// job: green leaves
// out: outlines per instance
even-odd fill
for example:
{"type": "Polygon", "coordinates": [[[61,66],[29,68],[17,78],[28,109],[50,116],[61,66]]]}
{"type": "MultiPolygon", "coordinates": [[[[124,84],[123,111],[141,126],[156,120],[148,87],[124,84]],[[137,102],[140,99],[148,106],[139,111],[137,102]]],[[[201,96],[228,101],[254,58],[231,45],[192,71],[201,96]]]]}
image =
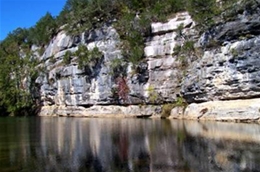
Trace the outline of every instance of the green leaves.
{"type": "Polygon", "coordinates": [[[24,29],[18,28],[7,36],[7,37],[4,41],[0,43],[0,61],[1,59],[0,68],[0,109],[4,109],[7,113],[15,115],[19,113],[23,109],[32,109],[33,105],[34,99],[31,92],[34,86],[36,76],[35,71],[36,73],[35,67],[38,63],[31,54],[30,50],[30,46],[28,42],[28,32],[24,29]]]}
{"type": "Polygon", "coordinates": [[[90,50],[84,45],[80,45],[78,48],[78,50],[76,52],[72,53],[69,51],[66,52],[63,58],[63,63],[66,65],[70,64],[72,57],[72,56],[76,56],[77,58],[78,65],[79,69],[83,70],[86,66],[90,66],[92,64],[90,63],[96,64],[98,60],[102,58],[103,55],[101,51],[96,47],[95,47],[91,50],[90,50]]]}
{"type": "Polygon", "coordinates": [[[193,19],[195,20],[202,30],[203,30],[209,27],[213,24],[214,24],[214,21],[213,17],[214,17],[220,13],[219,11],[219,7],[217,5],[216,0],[187,0],[186,8],[192,16],[193,19]]]}
{"type": "Polygon", "coordinates": [[[37,45],[42,46],[48,44],[51,39],[56,32],[57,28],[57,25],[54,17],[48,12],[47,12],[36,24],[34,27],[29,30],[30,34],[30,38],[32,43],[37,45]]]}

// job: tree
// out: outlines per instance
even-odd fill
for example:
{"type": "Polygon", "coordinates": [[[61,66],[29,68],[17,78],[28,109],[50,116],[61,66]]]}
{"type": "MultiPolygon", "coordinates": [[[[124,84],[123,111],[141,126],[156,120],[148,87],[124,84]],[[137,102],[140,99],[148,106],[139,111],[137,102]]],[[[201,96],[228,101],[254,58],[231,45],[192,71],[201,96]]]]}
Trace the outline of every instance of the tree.
{"type": "Polygon", "coordinates": [[[30,31],[30,39],[32,43],[37,45],[42,46],[48,44],[49,42],[56,32],[57,28],[57,26],[55,18],[48,12],[36,23],[36,25],[28,31],[30,31]]]}
{"type": "Polygon", "coordinates": [[[15,115],[26,109],[32,109],[33,101],[34,101],[33,97],[31,93],[32,86],[36,78],[35,75],[35,67],[37,63],[31,54],[29,50],[30,50],[27,39],[28,39],[28,32],[24,29],[19,28],[14,31],[8,35],[6,39],[0,43],[0,61],[1,59],[0,68],[0,109],[4,109],[7,113],[15,115]]]}
{"type": "Polygon", "coordinates": [[[187,0],[187,4],[186,5],[187,9],[192,16],[193,19],[199,24],[200,28],[204,30],[214,23],[213,17],[214,17],[220,13],[219,11],[220,9],[217,5],[216,0],[187,0]]]}

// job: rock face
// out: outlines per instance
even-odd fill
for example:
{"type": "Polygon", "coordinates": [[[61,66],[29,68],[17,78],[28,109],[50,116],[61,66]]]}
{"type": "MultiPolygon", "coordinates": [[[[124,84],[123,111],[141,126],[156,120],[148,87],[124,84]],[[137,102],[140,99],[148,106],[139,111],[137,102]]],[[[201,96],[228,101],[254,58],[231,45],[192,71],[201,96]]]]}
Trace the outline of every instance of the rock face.
{"type": "Polygon", "coordinates": [[[186,109],[179,107],[172,109],[171,118],[226,120],[258,120],[260,116],[258,103],[259,99],[253,99],[260,97],[260,62],[259,58],[260,50],[260,6],[258,1],[254,1],[254,3],[236,11],[230,19],[225,19],[208,30],[201,35],[196,31],[195,23],[187,12],[178,13],[166,23],[152,23],[151,28],[151,35],[147,38],[144,49],[145,59],[135,67],[130,63],[124,65],[120,70],[126,70],[125,84],[129,90],[127,96],[123,99],[115,95],[115,89],[119,87],[111,66],[119,66],[114,62],[123,58],[120,47],[121,43],[119,35],[111,23],[100,28],[88,31],[74,37],[68,36],[62,29],[46,48],[45,53],[39,58],[43,62],[40,66],[43,70],[37,81],[40,88],[42,107],[39,115],[78,116],[143,116],[147,117],[154,116],[160,117],[160,113],[164,110],[162,104],[178,102],[178,97],[183,97],[189,105],[186,109]],[[64,59],[68,51],[76,52],[81,44],[91,50],[97,47],[102,53],[98,60],[82,70],[79,67],[78,57],[72,55],[70,64],[64,64],[64,59]],[[185,48],[188,43],[195,43],[190,52],[179,54],[180,49],[185,48]]]}
{"type": "Polygon", "coordinates": [[[252,99],[260,97],[260,82],[259,75],[260,63],[259,59],[260,47],[260,31],[259,27],[260,23],[259,17],[260,13],[259,2],[255,2],[255,4],[246,8],[231,21],[220,24],[204,33],[199,40],[199,44],[204,51],[201,58],[192,63],[182,84],[182,90],[183,96],[188,103],[194,103],[209,102],[207,103],[189,105],[184,114],[185,118],[224,120],[245,120],[249,119],[254,120],[258,120],[260,116],[259,112],[259,108],[257,104],[258,99],[252,99]],[[238,99],[248,99],[250,100],[224,101],[225,100],[236,100],[238,99]],[[208,111],[204,113],[200,113],[203,109],[207,109],[208,111]]]}
{"type": "Polygon", "coordinates": [[[111,67],[115,59],[122,59],[119,36],[111,24],[106,25],[101,28],[86,32],[76,37],[67,36],[65,32],[61,31],[52,41],[47,47],[45,52],[40,59],[45,62],[40,66],[45,69],[41,76],[36,80],[41,88],[41,99],[43,106],[40,115],[81,116],[91,116],[98,111],[103,114],[107,114],[137,116],[141,115],[146,116],[150,116],[156,112],[158,115],[162,106],[144,106],[140,108],[140,104],[160,104],[166,102],[172,102],[176,100],[176,96],[180,93],[180,85],[182,74],[178,71],[180,62],[172,55],[174,47],[182,44],[184,40],[180,38],[178,27],[183,26],[182,34],[188,36],[194,34],[194,23],[187,12],[177,14],[175,18],[166,23],[156,23],[152,25],[152,36],[147,38],[145,53],[146,58],[134,70],[131,64],[127,64],[127,76],[126,81],[129,88],[129,94],[126,100],[119,100],[114,97],[113,90],[116,84],[116,80],[112,75],[111,67]],[[81,70],[79,69],[78,64],[77,57],[72,57],[70,64],[65,65],[63,61],[67,51],[74,52],[78,51],[79,45],[84,45],[90,50],[96,47],[101,51],[103,55],[98,62],[90,68],[81,70]],[[134,107],[126,107],[128,108],[119,105],[137,105],[134,107]],[[102,111],[102,106],[97,105],[107,106],[106,111],[102,111]]]}
{"type": "Polygon", "coordinates": [[[247,40],[239,40],[233,43],[229,42],[217,49],[209,50],[204,53],[203,57],[194,63],[187,73],[188,73],[183,85],[183,94],[185,98],[188,102],[202,102],[216,100],[221,100],[242,99],[255,97],[259,97],[260,93],[259,81],[260,67],[259,55],[260,51],[260,36],[255,37],[247,40]]]}
{"type": "Polygon", "coordinates": [[[120,58],[120,51],[117,47],[119,40],[118,34],[116,32],[111,26],[104,26],[103,28],[85,33],[80,37],[71,38],[61,31],[58,35],[47,48],[43,56],[41,57],[45,62],[46,71],[37,81],[41,86],[41,95],[44,105],[71,106],[87,106],[95,104],[107,104],[110,102],[109,98],[111,95],[111,89],[112,85],[109,66],[112,59],[116,58],[120,58]],[[80,70],[76,61],[76,57],[74,57],[69,65],[62,64],[64,56],[67,51],[74,52],[78,49],[78,44],[82,44],[86,46],[90,49],[97,47],[103,52],[103,57],[100,57],[100,61],[91,69],[85,70],[80,70]]]}
{"type": "Polygon", "coordinates": [[[181,63],[175,55],[174,57],[174,48],[182,45],[185,40],[184,37],[193,37],[195,33],[194,27],[194,23],[188,13],[184,12],[176,15],[176,17],[171,20],[167,23],[154,23],[151,27],[153,36],[146,41],[145,54],[147,59],[149,75],[149,79],[148,81],[149,87],[154,89],[159,98],[163,100],[163,102],[174,102],[177,96],[180,92],[181,82],[183,75],[182,71],[180,71],[180,67],[181,63]],[[180,26],[182,28],[180,31],[180,26]]]}
{"type": "Polygon", "coordinates": [[[260,121],[260,100],[259,98],[257,99],[238,100],[222,101],[211,101],[197,104],[195,103],[190,104],[185,110],[183,114],[183,109],[175,108],[171,111],[170,119],[171,118],[183,119],[204,120],[226,121],[241,122],[245,122],[260,121]]]}

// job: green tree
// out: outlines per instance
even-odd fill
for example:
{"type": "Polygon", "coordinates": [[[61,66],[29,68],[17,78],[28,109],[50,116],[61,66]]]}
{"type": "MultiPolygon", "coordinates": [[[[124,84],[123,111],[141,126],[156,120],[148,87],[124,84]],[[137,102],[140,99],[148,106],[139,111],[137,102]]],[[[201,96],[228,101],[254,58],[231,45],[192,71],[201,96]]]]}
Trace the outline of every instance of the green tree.
{"type": "Polygon", "coordinates": [[[214,24],[214,17],[220,14],[220,9],[217,5],[216,0],[187,0],[186,8],[192,16],[193,19],[195,20],[202,30],[203,30],[214,24]]]}
{"type": "Polygon", "coordinates": [[[7,113],[11,114],[16,115],[22,111],[27,110],[32,108],[33,103],[34,99],[31,93],[35,79],[36,79],[35,69],[34,69],[37,63],[33,57],[30,52],[30,47],[27,40],[28,39],[27,30],[19,28],[14,31],[8,35],[6,39],[0,43],[0,58],[1,62],[0,67],[0,109],[4,109],[7,113]]]}
{"type": "Polygon", "coordinates": [[[41,46],[48,44],[49,42],[56,32],[57,28],[57,26],[55,18],[48,12],[36,23],[36,25],[29,30],[29,41],[36,45],[41,46]]]}

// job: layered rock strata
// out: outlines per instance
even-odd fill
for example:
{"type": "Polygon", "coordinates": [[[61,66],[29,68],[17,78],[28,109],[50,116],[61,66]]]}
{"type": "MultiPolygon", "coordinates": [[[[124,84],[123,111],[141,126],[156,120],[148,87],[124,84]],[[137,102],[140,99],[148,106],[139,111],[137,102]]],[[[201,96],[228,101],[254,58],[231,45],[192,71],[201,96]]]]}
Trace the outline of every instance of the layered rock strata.
{"type": "MultiPolygon", "coordinates": [[[[182,84],[182,90],[183,96],[188,103],[192,103],[187,108],[181,118],[196,119],[224,120],[245,121],[259,121],[260,117],[259,109],[260,109],[259,101],[260,91],[260,70],[260,62],[259,58],[260,50],[260,22],[259,18],[260,12],[260,6],[259,2],[255,2],[252,6],[246,8],[232,20],[218,25],[210,29],[201,36],[199,42],[200,46],[203,50],[203,56],[192,63],[182,84]]],[[[176,113],[175,117],[180,117],[181,116],[176,113]]]]}
{"type": "Polygon", "coordinates": [[[164,110],[163,104],[178,104],[178,98],[182,96],[189,105],[185,108],[179,107],[173,108],[169,117],[174,118],[204,120],[247,121],[259,121],[260,117],[260,62],[259,58],[260,50],[260,6],[258,1],[254,1],[253,5],[240,10],[228,20],[224,20],[200,35],[196,30],[195,23],[187,12],[178,13],[166,23],[152,23],[151,28],[151,34],[145,42],[145,57],[135,68],[131,63],[125,64],[126,76],[126,82],[129,92],[125,101],[115,96],[113,91],[117,86],[116,80],[111,69],[115,60],[123,59],[120,38],[112,23],[107,24],[100,28],[84,32],[80,35],[72,37],[67,35],[62,29],[46,48],[45,53],[39,58],[43,63],[39,66],[44,70],[36,81],[40,88],[40,98],[43,105],[39,115],[44,116],[78,116],[95,117],[99,116],[142,117],[159,117],[164,110]],[[87,68],[81,70],[76,56],[72,56],[71,64],[64,64],[63,60],[67,52],[76,52],[82,44],[90,50],[97,47],[102,53],[98,61],[87,68]],[[195,43],[191,52],[179,54],[180,49],[188,43],[195,43]]]}
{"type": "Polygon", "coordinates": [[[117,100],[113,94],[113,90],[116,86],[116,82],[111,70],[114,60],[123,58],[121,54],[120,45],[120,38],[112,24],[105,25],[101,28],[86,32],[76,37],[69,37],[63,30],[54,38],[40,59],[44,62],[41,67],[45,69],[44,73],[37,79],[37,83],[41,86],[41,99],[43,106],[40,112],[41,116],[50,116],[54,115],[61,116],[116,116],[159,116],[161,109],[161,104],[169,102],[174,102],[180,93],[180,83],[183,74],[179,72],[180,61],[175,58],[173,54],[174,47],[182,45],[185,40],[179,36],[179,27],[182,26],[182,35],[191,36],[195,35],[194,23],[190,16],[187,12],[177,14],[175,18],[166,23],[156,23],[152,24],[152,36],[147,38],[145,50],[145,59],[134,69],[131,63],[127,64],[127,85],[129,89],[129,93],[126,100],[117,100]],[[80,70],[78,64],[77,57],[72,56],[71,63],[66,66],[63,61],[67,51],[76,52],[80,45],[84,45],[90,50],[97,47],[103,54],[98,63],[93,65],[92,68],[80,70]]]}

